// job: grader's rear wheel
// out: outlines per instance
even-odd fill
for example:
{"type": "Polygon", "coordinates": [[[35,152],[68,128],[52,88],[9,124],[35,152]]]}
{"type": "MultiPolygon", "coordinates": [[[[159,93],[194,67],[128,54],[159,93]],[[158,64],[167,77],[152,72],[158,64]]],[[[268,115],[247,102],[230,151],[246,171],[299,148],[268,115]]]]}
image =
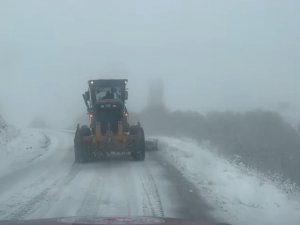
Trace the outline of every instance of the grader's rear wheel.
{"type": "Polygon", "coordinates": [[[75,158],[75,162],[78,163],[82,163],[88,161],[89,157],[88,147],[83,141],[83,137],[92,135],[89,127],[84,125],[85,126],[83,126],[79,128],[78,126],[77,130],[75,134],[74,144],[75,158]]]}
{"type": "Polygon", "coordinates": [[[130,128],[130,134],[135,136],[136,140],[135,145],[131,154],[134,161],[144,161],[145,159],[145,138],[143,128],[139,126],[133,126],[131,127],[130,128]]]}

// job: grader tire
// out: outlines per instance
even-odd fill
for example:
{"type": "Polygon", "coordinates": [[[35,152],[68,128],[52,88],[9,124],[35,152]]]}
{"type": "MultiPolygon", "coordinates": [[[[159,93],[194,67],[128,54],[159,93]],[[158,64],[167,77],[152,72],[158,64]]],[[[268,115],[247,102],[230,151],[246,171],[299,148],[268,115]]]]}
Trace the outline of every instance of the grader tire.
{"type": "Polygon", "coordinates": [[[131,154],[134,161],[144,161],[145,159],[145,140],[143,128],[142,128],[138,126],[132,126],[130,129],[130,134],[136,136],[136,145],[135,145],[133,150],[131,154]]]}
{"type": "Polygon", "coordinates": [[[74,146],[75,156],[75,162],[78,163],[83,163],[89,160],[89,153],[86,145],[83,141],[83,137],[92,135],[90,130],[89,127],[84,125],[85,126],[80,127],[76,132],[74,141],[75,147],[74,146]]]}

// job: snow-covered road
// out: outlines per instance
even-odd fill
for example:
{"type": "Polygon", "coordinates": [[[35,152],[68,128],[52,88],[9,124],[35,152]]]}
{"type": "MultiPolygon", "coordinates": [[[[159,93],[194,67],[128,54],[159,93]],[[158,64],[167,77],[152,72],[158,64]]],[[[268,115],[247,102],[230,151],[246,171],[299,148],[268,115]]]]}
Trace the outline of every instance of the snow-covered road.
{"type": "MultiPolygon", "coordinates": [[[[26,155],[26,149],[34,151],[34,147],[30,146],[23,149],[19,139],[20,149],[10,156],[10,163],[6,163],[0,174],[0,220],[13,219],[29,219],[74,216],[155,216],[185,218],[210,219],[210,208],[198,195],[193,192],[194,186],[186,180],[178,170],[162,158],[157,151],[148,153],[144,162],[135,162],[127,158],[118,158],[84,164],[74,164],[73,143],[73,132],[41,131],[42,135],[36,135],[38,139],[44,140],[48,144],[42,147],[40,153],[34,154],[30,157],[26,155]],[[16,160],[11,159],[13,156],[16,160]]],[[[29,145],[25,140],[24,145],[29,145]]]]}
{"type": "Polygon", "coordinates": [[[2,140],[0,147],[0,220],[21,219],[32,219],[77,216],[151,216],[184,218],[226,222],[237,224],[277,225],[282,224],[298,225],[300,220],[300,193],[297,187],[290,184],[277,183],[270,179],[237,163],[229,162],[207,147],[201,146],[192,140],[159,137],[160,148],[159,152],[147,152],[145,162],[134,162],[129,157],[117,158],[81,164],[74,164],[73,140],[74,132],[27,129],[19,131],[17,136],[8,141],[2,140]]]}

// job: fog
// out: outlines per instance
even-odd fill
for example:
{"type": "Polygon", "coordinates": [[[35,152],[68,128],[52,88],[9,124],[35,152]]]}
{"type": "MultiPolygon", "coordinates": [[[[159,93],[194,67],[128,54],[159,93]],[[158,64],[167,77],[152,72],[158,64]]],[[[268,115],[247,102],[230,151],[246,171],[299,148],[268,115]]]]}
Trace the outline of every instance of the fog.
{"type": "Polygon", "coordinates": [[[278,111],[293,123],[300,122],[300,90],[298,86],[300,79],[299,73],[300,35],[299,25],[300,19],[300,2],[296,0],[282,1],[265,0],[237,1],[216,1],[212,0],[202,1],[171,0],[157,1],[91,1],[52,0],[48,1],[28,1],[0,0],[0,112],[7,121],[18,126],[27,126],[38,117],[55,127],[69,126],[77,117],[86,111],[81,95],[87,89],[87,80],[101,78],[129,78],[129,93],[128,108],[134,111],[141,111],[151,99],[148,95],[148,84],[159,79],[164,88],[164,102],[170,110],[190,110],[202,113],[210,111],[245,111],[259,108],[278,111]]]}

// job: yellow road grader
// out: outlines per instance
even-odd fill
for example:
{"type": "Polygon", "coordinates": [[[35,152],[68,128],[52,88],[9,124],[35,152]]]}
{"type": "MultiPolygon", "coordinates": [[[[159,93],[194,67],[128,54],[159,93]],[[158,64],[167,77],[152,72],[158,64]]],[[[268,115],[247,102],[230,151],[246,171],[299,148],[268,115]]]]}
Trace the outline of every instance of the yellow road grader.
{"type": "Polygon", "coordinates": [[[144,131],[140,123],[131,126],[128,122],[128,112],[124,102],[128,99],[128,92],[126,87],[127,79],[102,79],[98,80],[92,80],[88,81],[89,89],[82,95],[87,109],[90,120],[90,126],[82,125],[84,126],[77,125],[74,141],[75,158],[75,162],[85,162],[97,157],[100,156],[118,153],[124,154],[129,153],[135,161],[143,161],[145,158],[146,143],[150,149],[157,148],[157,140],[145,141],[144,131]]]}

